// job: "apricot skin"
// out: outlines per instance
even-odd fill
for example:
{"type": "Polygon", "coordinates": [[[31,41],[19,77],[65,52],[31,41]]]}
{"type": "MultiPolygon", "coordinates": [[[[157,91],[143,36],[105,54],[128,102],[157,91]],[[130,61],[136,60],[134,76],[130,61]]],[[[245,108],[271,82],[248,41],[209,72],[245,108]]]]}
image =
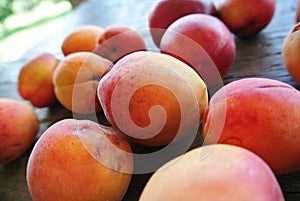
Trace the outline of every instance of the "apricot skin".
{"type": "Polygon", "coordinates": [[[18,76],[18,91],[21,97],[31,102],[32,105],[39,108],[50,106],[56,102],[56,95],[55,97],[53,82],[52,83],[53,75],[55,70],[59,64],[59,60],[51,53],[41,53],[25,63],[22,67],[20,72],[18,76]]]}
{"type": "Polygon", "coordinates": [[[300,22],[293,26],[286,36],[283,43],[282,48],[282,56],[286,69],[292,78],[299,84],[300,84],[300,70],[299,66],[300,60],[299,53],[300,55],[300,47],[299,49],[300,41],[300,22]]]}
{"type": "Polygon", "coordinates": [[[205,81],[207,85],[216,82],[216,75],[211,77],[207,68],[216,68],[218,74],[223,78],[228,73],[234,61],[236,53],[236,48],[234,40],[231,33],[224,23],[217,18],[216,17],[204,14],[191,14],[180,18],[172,23],[168,28],[162,38],[160,44],[161,52],[164,53],[169,54],[181,60],[194,68],[205,81]]]}
{"type": "Polygon", "coordinates": [[[103,33],[99,36],[97,46],[93,53],[95,53],[100,56],[108,59],[114,63],[115,63],[121,58],[133,52],[145,50],[147,49],[146,44],[142,36],[136,31],[127,26],[121,25],[112,25],[105,28],[103,33]]]}
{"type": "Polygon", "coordinates": [[[23,154],[34,142],[39,130],[39,126],[38,117],[33,108],[29,105],[23,102],[17,100],[6,98],[0,98],[0,153],[0,165],[7,164],[15,160],[23,154]]]}
{"type": "Polygon", "coordinates": [[[97,101],[96,91],[99,81],[106,72],[110,70],[112,64],[110,61],[90,52],[76,52],[69,55],[62,60],[59,65],[55,71],[53,76],[54,90],[56,96],[58,100],[64,107],[73,112],[81,114],[95,113],[101,111],[101,107],[98,100],[97,101]]]}
{"type": "Polygon", "coordinates": [[[263,30],[271,21],[275,12],[276,4],[276,0],[249,0],[245,1],[235,0],[215,0],[214,2],[215,4],[217,15],[226,25],[233,33],[239,37],[244,38],[253,36],[263,30]]]}
{"type": "Polygon", "coordinates": [[[64,55],[66,56],[72,53],[79,52],[91,52],[96,48],[97,42],[99,35],[103,33],[104,29],[98,26],[94,25],[84,25],[77,28],[67,35],[62,44],[61,48],[64,55]]]}
{"type": "Polygon", "coordinates": [[[166,0],[160,1],[154,5],[150,13],[148,18],[148,22],[152,39],[156,46],[160,48],[160,42],[162,37],[166,30],[173,22],[182,17],[191,14],[198,13],[202,13],[210,15],[214,15],[216,11],[212,0],[184,0],[186,1],[178,0],[166,0]]]}
{"type": "Polygon", "coordinates": [[[163,200],[182,201],[192,201],[196,200],[201,201],[222,201],[226,200],[237,201],[251,201],[255,200],[272,201],[285,201],[281,189],[273,173],[267,164],[258,156],[247,150],[236,146],[228,145],[208,145],[194,149],[181,156],[170,161],[157,170],[148,181],[140,197],[139,201],[159,201],[163,200]]]}
{"type": "Polygon", "coordinates": [[[113,201],[120,201],[127,190],[131,177],[131,172],[133,168],[133,161],[131,148],[128,142],[117,132],[101,127],[97,123],[87,120],[64,119],[55,123],[44,132],[35,145],[30,155],[27,166],[26,174],[27,182],[32,198],[36,201],[60,201],[71,200],[75,201],[79,200],[100,201],[112,200],[113,201]],[[81,137],[87,138],[91,135],[103,139],[99,141],[91,139],[95,144],[98,155],[93,155],[87,149],[91,144],[85,144],[81,137]],[[108,151],[111,146],[116,147],[129,153],[128,158],[122,158],[108,151]],[[107,158],[112,164],[116,164],[120,171],[115,170],[103,163],[97,157],[107,158]],[[123,168],[127,172],[121,172],[123,168]]]}
{"type": "Polygon", "coordinates": [[[300,129],[299,125],[300,117],[300,92],[291,86],[279,81],[266,78],[246,78],[232,82],[226,85],[216,93],[212,97],[208,108],[205,113],[203,123],[203,136],[206,144],[222,143],[240,146],[249,149],[265,160],[276,174],[287,173],[294,171],[300,168],[300,160],[299,156],[300,152],[300,129]],[[220,125],[220,130],[216,129],[220,125]]]}
{"type": "Polygon", "coordinates": [[[143,51],[138,51],[130,54],[120,59],[108,73],[99,82],[97,95],[105,115],[109,122],[135,141],[141,144],[149,146],[159,146],[168,144],[173,140],[190,134],[192,127],[193,117],[197,118],[197,123],[200,122],[208,102],[207,88],[200,76],[188,66],[182,62],[168,55],[158,53],[143,51]],[[160,113],[153,114],[153,119],[150,118],[151,109],[155,106],[160,106],[164,110],[165,116],[160,113]],[[177,133],[180,126],[184,132],[177,133]],[[129,106],[122,105],[128,101],[129,106]],[[187,118],[182,117],[186,114],[188,114],[187,118]],[[165,124],[161,125],[164,120],[165,124]]]}

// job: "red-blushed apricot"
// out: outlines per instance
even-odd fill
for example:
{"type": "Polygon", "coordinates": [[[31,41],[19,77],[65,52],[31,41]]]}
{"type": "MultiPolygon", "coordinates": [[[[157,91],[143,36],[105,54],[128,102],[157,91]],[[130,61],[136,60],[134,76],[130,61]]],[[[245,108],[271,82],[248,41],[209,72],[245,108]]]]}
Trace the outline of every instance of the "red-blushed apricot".
{"type": "Polygon", "coordinates": [[[112,128],[103,126],[89,120],[64,119],[57,122],[48,128],[41,136],[36,143],[30,155],[27,166],[26,175],[28,187],[33,200],[38,201],[63,201],[70,200],[75,201],[79,200],[98,201],[120,201],[126,192],[131,179],[133,168],[133,157],[131,148],[129,144],[118,131],[112,128]]]}
{"type": "Polygon", "coordinates": [[[59,65],[55,71],[53,76],[54,90],[56,96],[59,102],[66,108],[71,111],[76,113],[83,114],[95,113],[101,111],[101,107],[97,98],[96,92],[99,81],[106,72],[109,71],[112,66],[112,62],[93,53],[89,52],[76,52],[69,55],[62,60],[59,65]]]}
{"type": "Polygon", "coordinates": [[[16,100],[8,98],[0,98],[0,161],[0,165],[7,164],[15,160],[21,156],[34,142],[39,130],[39,124],[38,117],[33,107],[23,102],[16,100]]]}
{"type": "Polygon", "coordinates": [[[96,47],[98,40],[99,34],[100,36],[103,32],[105,30],[101,27],[94,25],[83,25],[79,27],[78,27],[70,33],[67,35],[62,44],[61,48],[64,55],[66,56],[72,53],[79,52],[93,52],[93,51],[96,47]]]}
{"type": "Polygon", "coordinates": [[[168,27],[176,20],[180,18],[189,14],[201,13],[205,14],[214,15],[216,11],[212,0],[183,0],[185,1],[179,0],[164,0],[156,3],[151,10],[148,19],[148,23],[153,41],[157,47],[160,47],[160,42],[163,35],[168,27]]]}
{"type": "Polygon", "coordinates": [[[271,21],[273,17],[275,10],[276,4],[276,0],[249,0],[245,1],[237,0],[215,0],[214,2],[216,7],[217,15],[235,35],[243,38],[252,36],[258,33],[266,27],[271,21]]]}
{"type": "Polygon", "coordinates": [[[250,151],[243,148],[231,145],[219,145],[208,145],[194,149],[181,156],[170,161],[157,170],[148,181],[141,194],[140,201],[194,201],[222,201],[226,200],[235,201],[251,201],[255,200],[268,201],[285,201],[280,187],[270,167],[259,157],[250,151]]]}
{"type": "Polygon", "coordinates": [[[203,137],[206,144],[222,143],[240,146],[250,150],[258,155],[265,160],[276,174],[287,173],[294,171],[300,168],[300,160],[299,156],[300,152],[300,129],[299,125],[300,117],[300,92],[291,86],[283,82],[267,78],[245,78],[230,83],[226,85],[213,95],[204,116],[203,125],[203,137]]]}
{"type": "Polygon", "coordinates": [[[300,53],[300,22],[298,23],[292,27],[285,37],[282,47],[282,57],[286,68],[291,77],[298,83],[300,84],[300,65],[299,67],[300,59],[299,55],[300,53]]]}
{"type": "Polygon", "coordinates": [[[105,115],[109,122],[135,141],[142,144],[150,146],[156,146],[165,145],[175,140],[192,134],[199,125],[208,102],[208,92],[205,84],[198,74],[183,62],[171,56],[159,53],[144,51],[139,51],[127,55],[119,60],[114,66],[100,81],[98,87],[98,97],[105,115]]]}
{"type": "Polygon", "coordinates": [[[55,96],[53,83],[52,81],[54,72],[58,65],[60,61],[52,54],[48,53],[42,53],[27,61],[22,67],[19,73],[18,78],[18,91],[21,97],[25,99],[30,101],[33,106],[41,108],[49,106],[56,101],[56,96],[55,96]]]}
{"type": "Polygon", "coordinates": [[[224,23],[214,16],[203,14],[191,14],[180,18],[171,24],[163,36],[160,44],[161,52],[171,55],[181,60],[194,68],[203,79],[207,85],[215,84],[220,76],[222,78],[227,74],[231,67],[235,58],[236,52],[235,42],[231,33],[224,23]],[[209,72],[215,70],[212,68],[216,68],[216,75],[213,75],[209,72]]]}
{"type": "Polygon", "coordinates": [[[98,44],[94,52],[94,53],[108,59],[114,63],[115,63],[121,58],[130,53],[138,51],[147,50],[147,48],[144,40],[142,36],[136,31],[127,26],[123,25],[112,25],[105,28],[103,33],[99,36],[98,43],[98,44]]]}

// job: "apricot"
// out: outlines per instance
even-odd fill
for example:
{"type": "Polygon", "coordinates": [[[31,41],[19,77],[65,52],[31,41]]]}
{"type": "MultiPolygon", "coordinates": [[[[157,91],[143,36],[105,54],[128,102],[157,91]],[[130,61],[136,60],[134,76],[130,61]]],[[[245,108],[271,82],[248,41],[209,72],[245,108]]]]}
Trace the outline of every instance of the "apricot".
{"type": "Polygon", "coordinates": [[[39,130],[39,124],[38,117],[33,107],[23,102],[16,100],[8,98],[0,98],[0,153],[0,165],[7,164],[15,160],[21,156],[34,142],[39,130]]]}
{"type": "Polygon", "coordinates": [[[192,201],[196,200],[201,201],[206,201],[210,200],[217,201],[225,200],[236,201],[251,201],[255,200],[272,201],[284,201],[281,189],[277,180],[269,166],[259,157],[250,151],[240,147],[229,145],[219,145],[208,145],[194,149],[181,156],[170,161],[157,170],[148,181],[141,194],[140,201],[159,201],[163,200],[182,201],[192,201]]]}
{"type": "Polygon", "coordinates": [[[300,60],[299,56],[300,52],[300,22],[298,23],[292,27],[285,37],[282,47],[282,56],[286,69],[290,75],[296,82],[300,84],[300,70],[299,66],[300,60]]]}
{"type": "Polygon", "coordinates": [[[23,65],[19,73],[18,78],[18,91],[21,97],[31,102],[32,105],[40,108],[49,106],[56,101],[56,96],[55,96],[53,83],[52,81],[54,72],[59,63],[59,61],[53,54],[49,53],[41,53],[28,61],[23,65]]]}
{"type": "Polygon", "coordinates": [[[230,83],[226,85],[213,95],[203,118],[203,136],[205,144],[223,143],[240,146],[250,150],[255,153],[268,163],[268,164],[276,174],[288,173],[296,170],[300,168],[300,160],[299,156],[300,152],[300,129],[299,125],[300,117],[300,92],[291,86],[283,82],[267,78],[245,78],[230,83]]]}
{"type": "Polygon", "coordinates": [[[271,21],[273,17],[275,10],[276,4],[276,0],[249,0],[245,1],[237,0],[218,0],[214,1],[217,13],[217,15],[236,36],[244,38],[252,36],[258,33],[266,27],[271,21]]]}
{"type": "Polygon", "coordinates": [[[98,40],[98,44],[94,52],[98,55],[108,59],[114,63],[118,61],[121,58],[130,53],[147,49],[145,42],[141,35],[136,31],[127,26],[123,25],[112,25],[110,26],[105,28],[103,33],[99,36],[98,40]]]}
{"type": "Polygon", "coordinates": [[[90,52],[77,52],[69,55],[63,59],[57,68],[54,73],[53,79],[54,87],[55,94],[59,102],[66,108],[76,113],[83,114],[93,113],[101,111],[101,107],[97,98],[96,92],[99,81],[106,72],[111,68],[112,64],[110,61],[95,54],[90,52]]]}
{"type": "Polygon", "coordinates": [[[168,27],[176,20],[180,18],[189,14],[200,13],[214,15],[216,11],[212,0],[183,0],[185,1],[179,0],[166,0],[162,1],[158,1],[153,7],[150,12],[148,19],[148,23],[150,30],[151,36],[153,41],[157,47],[160,47],[160,42],[163,35],[168,27]]]}
{"type": "Polygon", "coordinates": [[[96,25],[85,25],[78,27],[67,35],[64,40],[61,47],[63,54],[66,56],[72,53],[79,52],[92,52],[96,47],[99,35],[103,33],[104,29],[103,28],[96,25]]]}
{"type": "Polygon", "coordinates": [[[156,146],[165,145],[175,140],[191,134],[197,129],[203,115],[204,110],[208,104],[207,89],[205,84],[198,74],[188,66],[179,60],[171,56],[159,53],[144,51],[138,51],[130,54],[120,59],[114,66],[99,82],[97,94],[105,115],[110,123],[119,129],[134,141],[141,144],[151,146],[156,146]]]}
{"type": "Polygon", "coordinates": [[[34,147],[30,155],[27,166],[26,175],[28,187],[33,200],[38,201],[61,201],[70,200],[75,201],[79,200],[100,201],[104,201],[108,200],[115,201],[120,201],[126,192],[131,179],[133,167],[133,160],[131,148],[129,144],[118,131],[112,128],[106,127],[89,120],[64,119],[57,122],[48,128],[40,137],[34,147]]]}
{"type": "Polygon", "coordinates": [[[180,18],[174,22],[169,26],[162,39],[160,44],[161,52],[171,55],[193,67],[201,76],[207,84],[216,82],[219,77],[223,78],[228,72],[234,61],[236,52],[235,42],[229,29],[216,17],[204,14],[191,14],[180,18]],[[210,71],[214,72],[215,67],[215,76],[210,71]]]}

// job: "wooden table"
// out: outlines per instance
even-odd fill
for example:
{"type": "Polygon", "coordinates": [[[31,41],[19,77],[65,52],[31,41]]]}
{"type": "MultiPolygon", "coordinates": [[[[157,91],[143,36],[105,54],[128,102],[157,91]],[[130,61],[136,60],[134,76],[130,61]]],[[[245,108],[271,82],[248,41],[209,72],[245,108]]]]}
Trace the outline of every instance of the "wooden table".
{"type": "MultiPolygon", "coordinates": [[[[0,97],[7,97],[24,101],[19,95],[16,87],[17,77],[20,69],[24,62],[34,56],[42,52],[50,52],[54,54],[59,58],[63,58],[60,48],[62,41],[66,35],[78,26],[86,24],[93,24],[105,27],[112,24],[120,24],[127,25],[135,29],[140,29],[147,28],[147,19],[149,10],[156,1],[148,0],[144,1],[134,0],[123,1],[115,0],[104,1],[90,0],[81,4],[51,28],[51,32],[47,33],[40,33],[45,35],[45,39],[37,45],[28,50],[25,55],[21,55],[19,60],[9,63],[3,63],[0,67],[0,97]]],[[[299,90],[300,86],[293,81],[285,69],[281,55],[281,49],[284,38],[289,30],[295,23],[296,0],[277,0],[276,12],[270,24],[257,36],[246,40],[235,38],[237,50],[236,58],[231,70],[224,80],[224,84],[241,78],[250,77],[264,77],[276,79],[290,84],[299,90]]],[[[30,150],[30,148],[22,157],[8,165],[0,166],[0,201],[26,201],[31,200],[26,184],[25,175],[25,169],[30,150]]],[[[40,130],[39,135],[48,127],[57,121],[69,117],[73,117],[71,113],[58,104],[53,107],[49,108],[36,109],[40,122],[40,130]]],[[[300,170],[286,175],[278,175],[277,177],[284,193],[287,201],[296,201],[300,200],[300,170]]],[[[128,200],[132,201],[137,200],[144,186],[151,174],[139,174],[133,176],[130,186],[123,200],[128,200]]]]}

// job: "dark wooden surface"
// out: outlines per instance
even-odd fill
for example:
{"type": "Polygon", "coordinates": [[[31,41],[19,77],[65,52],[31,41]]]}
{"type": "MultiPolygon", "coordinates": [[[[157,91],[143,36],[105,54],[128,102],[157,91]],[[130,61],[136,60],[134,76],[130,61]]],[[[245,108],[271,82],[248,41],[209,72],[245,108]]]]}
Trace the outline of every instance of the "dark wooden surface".
{"type": "MultiPolygon", "coordinates": [[[[16,86],[18,73],[22,65],[30,58],[42,52],[49,52],[55,54],[58,58],[62,58],[60,47],[63,39],[71,31],[78,26],[86,24],[94,24],[104,27],[114,24],[120,24],[127,25],[135,29],[142,29],[147,28],[147,19],[149,11],[155,2],[150,0],[143,1],[135,0],[122,1],[116,0],[103,1],[93,0],[89,0],[76,7],[75,10],[66,16],[60,21],[53,25],[51,33],[41,33],[46,37],[43,41],[28,50],[25,55],[21,55],[19,60],[9,63],[2,63],[0,67],[0,97],[7,97],[24,101],[19,95],[16,86]]],[[[249,39],[243,39],[235,38],[237,49],[237,53],[235,61],[229,73],[224,79],[224,84],[241,78],[250,77],[264,77],[276,79],[290,84],[300,90],[300,86],[291,79],[284,66],[281,55],[282,42],[290,29],[295,23],[296,7],[296,0],[277,0],[276,11],[271,23],[258,35],[249,39]]],[[[25,171],[27,160],[30,153],[30,149],[18,159],[10,164],[4,166],[0,166],[0,201],[27,201],[31,200],[26,184],[25,171]]],[[[296,201],[300,200],[300,170],[298,171],[284,175],[276,175],[281,186],[287,201],[296,201]]],[[[36,108],[40,122],[40,128],[39,135],[47,128],[58,120],[72,116],[72,114],[58,104],[52,107],[39,109],[36,108]]],[[[128,200],[132,201],[137,200],[144,186],[151,174],[140,174],[138,175],[133,175],[132,181],[124,200],[128,200]]],[[[199,146],[199,142],[192,146],[199,146]]]]}

